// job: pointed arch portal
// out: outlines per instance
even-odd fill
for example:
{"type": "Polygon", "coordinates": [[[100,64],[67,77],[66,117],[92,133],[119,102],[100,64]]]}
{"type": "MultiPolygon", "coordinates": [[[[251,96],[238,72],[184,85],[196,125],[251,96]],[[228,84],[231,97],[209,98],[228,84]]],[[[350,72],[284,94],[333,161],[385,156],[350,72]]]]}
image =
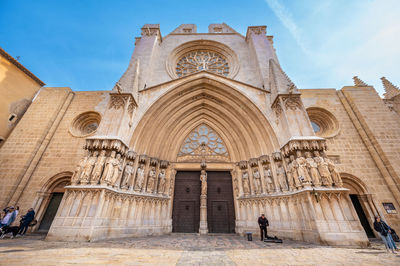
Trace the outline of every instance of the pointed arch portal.
{"type": "Polygon", "coordinates": [[[193,129],[205,124],[215,132],[221,139],[225,143],[230,162],[235,162],[262,155],[271,153],[279,148],[278,142],[274,132],[268,121],[257,106],[246,96],[235,88],[208,74],[197,74],[188,81],[173,88],[159,98],[146,112],[137,126],[133,134],[130,145],[135,151],[174,162],[177,161],[182,144],[193,129]]]}

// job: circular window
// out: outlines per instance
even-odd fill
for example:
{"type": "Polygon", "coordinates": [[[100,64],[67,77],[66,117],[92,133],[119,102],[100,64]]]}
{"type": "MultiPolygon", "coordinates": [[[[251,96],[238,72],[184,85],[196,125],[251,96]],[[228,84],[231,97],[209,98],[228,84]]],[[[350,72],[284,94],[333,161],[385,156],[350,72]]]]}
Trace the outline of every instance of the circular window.
{"type": "Polygon", "coordinates": [[[78,137],[84,137],[94,133],[97,129],[101,120],[101,117],[99,113],[95,112],[86,112],[77,116],[73,121],[70,128],[70,133],[75,136],[78,137]]]}
{"type": "Polygon", "coordinates": [[[310,119],[312,127],[316,135],[320,137],[329,138],[336,136],[339,133],[340,129],[339,124],[336,118],[333,114],[326,110],[322,108],[315,107],[311,107],[306,110],[310,119]]]}
{"type": "Polygon", "coordinates": [[[181,77],[193,73],[200,71],[205,70],[224,76],[228,76],[229,72],[229,64],[224,56],[216,52],[205,50],[195,50],[197,51],[192,51],[182,56],[178,61],[176,68],[176,73],[178,77],[181,77]]]}
{"type": "Polygon", "coordinates": [[[171,78],[179,78],[194,73],[205,70],[225,77],[232,78],[236,75],[239,69],[239,63],[236,54],[227,46],[218,42],[206,40],[199,40],[185,43],[173,50],[166,60],[166,67],[167,71],[171,78]]]}

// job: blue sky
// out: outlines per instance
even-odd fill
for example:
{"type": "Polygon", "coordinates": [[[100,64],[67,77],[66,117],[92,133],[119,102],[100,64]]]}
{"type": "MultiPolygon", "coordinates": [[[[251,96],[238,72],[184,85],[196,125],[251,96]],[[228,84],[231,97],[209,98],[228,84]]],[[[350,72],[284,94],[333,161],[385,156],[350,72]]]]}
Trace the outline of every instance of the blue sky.
{"type": "Polygon", "coordinates": [[[274,35],[274,42],[282,67],[299,88],[339,88],[352,84],[352,76],[357,75],[367,83],[374,86],[382,95],[383,89],[379,78],[385,76],[396,85],[400,85],[400,1],[396,0],[324,0],[316,1],[305,0],[299,1],[289,0],[207,1],[160,1],[113,1],[95,0],[45,1],[41,0],[29,1],[0,0],[0,46],[13,56],[20,56],[20,62],[49,86],[70,87],[74,90],[110,90],[127,67],[134,45],[134,38],[140,35],[140,28],[147,23],[159,23],[164,36],[183,23],[195,23],[199,32],[207,32],[208,24],[225,22],[244,36],[248,25],[267,25],[267,35],[274,35]]]}

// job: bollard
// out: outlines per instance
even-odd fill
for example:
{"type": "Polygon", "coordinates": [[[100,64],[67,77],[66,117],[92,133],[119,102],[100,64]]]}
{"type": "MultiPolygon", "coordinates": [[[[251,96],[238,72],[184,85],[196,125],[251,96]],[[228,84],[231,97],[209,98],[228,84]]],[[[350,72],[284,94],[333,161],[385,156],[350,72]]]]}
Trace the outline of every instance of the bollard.
{"type": "Polygon", "coordinates": [[[248,241],[252,241],[252,233],[250,232],[248,232],[246,233],[248,241]]]}

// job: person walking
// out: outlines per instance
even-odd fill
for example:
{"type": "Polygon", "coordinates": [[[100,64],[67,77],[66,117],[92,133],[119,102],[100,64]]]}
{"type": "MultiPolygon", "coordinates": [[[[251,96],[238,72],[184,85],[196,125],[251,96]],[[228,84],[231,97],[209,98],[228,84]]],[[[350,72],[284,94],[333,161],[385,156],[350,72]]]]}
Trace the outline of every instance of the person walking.
{"type": "Polygon", "coordinates": [[[267,231],[267,226],[269,226],[269,223],[267,219],[264,214],[260,214],[262,215],[258,218],[258,222],[260,229],[261,241],[265,240],[263,239],[265,238],[263,237],[268,238],[267,231]]]}
{"type": "Polygon", "coordinates": [[[26,232],[30,223],[33,221],[35,214],[35,213],[33,209],[34,208],[30,208],[26,214],[22,217],[22,220],[20,228],[18,234],[23,235],[25,235],[26,232]]]}
{"type": "Polygon", "coordinates": [[[11,207],[8,208],[7,212],[4,217],[1,221],[0,224],[0,228],[4,226],[10,226],[14,221],[16,217],[16,215],[15,208],[11,206],[11,207]]]}
{"type": "Polygon", "coordinates": [[[382,239],[388,252],[389,252],[390,248],[394,254],[395,252],[396,254],[395,250],[398,250],[396,245],[391,235],[392,232],[390,226],[389,226],[383,221],[382,221],[380,216],[375,216],[374,227],[374,229],[378,232],[382,239]]]}

